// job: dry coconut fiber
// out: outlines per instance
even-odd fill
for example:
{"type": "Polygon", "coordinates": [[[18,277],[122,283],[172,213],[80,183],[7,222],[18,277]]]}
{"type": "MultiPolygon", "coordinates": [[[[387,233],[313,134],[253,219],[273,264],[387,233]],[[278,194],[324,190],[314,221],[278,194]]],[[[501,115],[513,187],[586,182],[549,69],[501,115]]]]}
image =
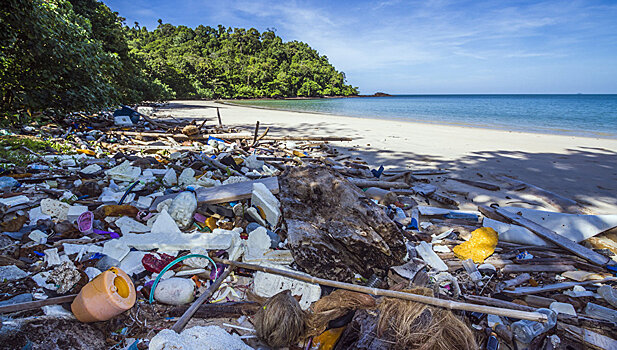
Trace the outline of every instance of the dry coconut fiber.
{"type": "Polygon", "coordinates": [[[298,342],[303,338],[305,331],[305,313],[296,299],[291,294],[290,290],[285,290],[269,298],[254,316],[253,323],[258,337],[271,347],[276,348],[285,347],[298,342]]]}
{"type": "Polygon", "coordinates": [[[351,310],[364,309],[374,309],[376,306],[376,300],[370,295],[347,290],[339,289],[315,302],[311,308],[312,312],[307,319],[306,326],[307,332],[305,336],[307,338],[317,336],[325,331],[329,322],[345,315],[351,310]]]}
{"type": "MultiPolygon", "coordinates": [[[[394,341],[394,349],[440,350],[444,349],[478,350],[474,335],[464,322],[449,310],[411,301],[386,297],[381,300],[379,305],[378,336],[394,341]]],[[[430,289],[420,287],[404,290],[403,292],[433,297],[433,293],[430,289]]]]}

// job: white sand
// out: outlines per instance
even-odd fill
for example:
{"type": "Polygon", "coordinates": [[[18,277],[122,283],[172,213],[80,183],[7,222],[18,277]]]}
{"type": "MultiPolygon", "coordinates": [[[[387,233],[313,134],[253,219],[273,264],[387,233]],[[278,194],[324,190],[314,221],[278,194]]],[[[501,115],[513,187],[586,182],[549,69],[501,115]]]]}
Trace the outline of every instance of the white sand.
{"type": "MultiPolygon", "coordinates": [[[[493,175],[505,174],[576,200],[597,213],[617,214],[617,139],[608,139],[516,132],[449,125],[396,121],[270,110],[218,104],[210,101],[175,101],[157,112],[157,116],[173,115],[178,118],[209,118],[211,124],[216,123],[216,111],[214,107],[219,107],[223,123],[229,125],[244,126],[246,131],[252,131],[256,121],[260,121],[261,128],[270,127],[269,135],[351,136],[355,141],[334,143],[343,152],[365,159],[371,166],[376,167],[382,164],[388,168],[411,169],[441,168],[452,172],[445,176],[459,177],[503,185],[493,175]]],[[[495,193],[460,184],[454,181],[446,181],[441,176],[438,186],[471,193],[468,197],[474,203],[488,203],[495,201],[505,204],[518,200],[533,201],[537,199],[523,195],[519,192],[495,193]]]]}

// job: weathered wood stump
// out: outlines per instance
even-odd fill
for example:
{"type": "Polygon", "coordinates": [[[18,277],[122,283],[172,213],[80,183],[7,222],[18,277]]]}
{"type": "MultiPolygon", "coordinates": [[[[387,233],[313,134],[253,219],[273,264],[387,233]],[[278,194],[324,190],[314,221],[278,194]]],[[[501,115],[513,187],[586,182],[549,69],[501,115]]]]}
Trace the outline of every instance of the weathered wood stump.
{"type": "Polygon", "coordinates": [[[307,272],[314,276],[350,282],[357,272],[368,279],[373,273],[384,278],[390,266],[400,265],[405,254],[405,248],[401,231],[379,206],[364,196],[362,191],[342,176],[329,168],[309,166],[288,168],[280,177],[280,197],[290,248],[297,264],[307,272]]]}

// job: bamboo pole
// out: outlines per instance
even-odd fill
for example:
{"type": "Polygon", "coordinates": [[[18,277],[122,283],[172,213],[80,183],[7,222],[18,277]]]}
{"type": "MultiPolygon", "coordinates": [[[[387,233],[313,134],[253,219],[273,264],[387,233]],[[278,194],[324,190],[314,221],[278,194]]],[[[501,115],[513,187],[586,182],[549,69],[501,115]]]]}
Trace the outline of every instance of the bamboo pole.
{"type": "Polygon", "coordinates": [[[344,289],[367,294],[390,297],[412,301],[453,310],[461,310],[495,315],[541,322],[547,322],[547,316],[537,312],[531,312],[479,305],[453,301],[397,291],[387,290],[357,285],[308,276],[295,272],[240,262],[217,258],[212,258],[215,262],[256,271],[274,274],[302,281],[344,289]]]}
{"type": "Polygon", "coordinates": [[[171,329],[177,333],[181,332],[201,305],[209,299],[218,289],[222,283],[229,275],[233,270],[236,267],[232,265],[224,271],[206,291],[192,304],[176,322],[171,329]]]}

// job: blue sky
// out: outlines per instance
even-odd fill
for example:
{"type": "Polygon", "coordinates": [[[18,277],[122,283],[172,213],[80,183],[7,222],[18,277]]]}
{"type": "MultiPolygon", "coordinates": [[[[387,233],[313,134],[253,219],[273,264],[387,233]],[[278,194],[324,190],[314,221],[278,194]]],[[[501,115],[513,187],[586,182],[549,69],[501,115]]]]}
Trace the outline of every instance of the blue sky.
{"type": "Polygon", "coordinates": [[[166,23],[195,27],[200,24],[264,29],[273,28],[286,41],[297,40],[306,42],[328,58],[337,69],[345,72],[349,83],[359,87],[362,93],[384,92],[429,94],[450,93],[617,93],[617,1],[449,1],[445,0],[401,1],[396,0],[376,1],[345,0],[333,1],[235,1],[103,0],[106,4],[126,18],[129,25],[136,21],[154,30],[160,17],[166,23]]]}

